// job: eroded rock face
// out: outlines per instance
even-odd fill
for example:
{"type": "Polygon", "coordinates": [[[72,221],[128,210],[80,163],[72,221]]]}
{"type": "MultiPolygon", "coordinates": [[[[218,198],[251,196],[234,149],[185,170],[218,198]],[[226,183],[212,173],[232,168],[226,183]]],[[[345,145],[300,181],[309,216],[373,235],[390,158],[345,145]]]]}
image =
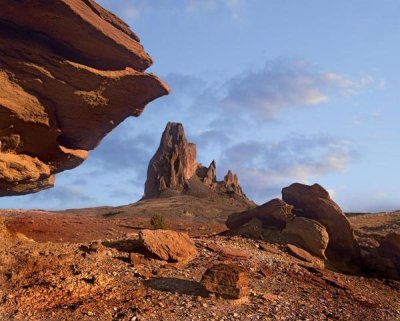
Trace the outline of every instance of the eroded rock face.
{"type": "Polygon", "coordinates": [[[216,177],[216,164],[213,160],[208,167],[203,166],[196,161],[196,145],[187,141],[182,124],[178,123],[169,122],[164,130],[159,147],[149,163],[145,187],[144,198],[156,198],[162,196],[171,196],[182,194],[187,194],[202,197],[214,193],[228,194],[246,201],[250,202],[240,187],[237,176],[229,170],[223,181],[219,182],[216,177]]]}
{"type": "Polygon", "coordinates": [[[145,185],[145,197],[157,197],[159,193],[167,189],[171,189],[180,192],[184,190],[186,181],[190,179],[195,173],[198,165],[196,159],[196,146],[188,142],[185,135],[184,130],[182,125],[177,123],[168,123],[161,139],[159,147],[157,151],[150,161],[148,168],[147,179],[145,185]]]}
{"type": "Polygon", "coordinates": [[[355,239],[352,227],[350,223],[338,205],[330,198],[329,194],[324,188],[317,184],[311,186],[295,183],[288,187],[282,189],[282,197],[285,202],[293,206],[295,209],[296,216],[305,217],[316,221],[320,223],[327,229],[329,236],[329,242],[326,255],[329,259],[345,261],[359,258],[359,247],[355,239]]]}
{"type": "Polygon", "coordinates": [[[141,45],[138,38],[125,23],[91,0],[17,1],[0,0],[0,196],[31,193],[54,186],[54,174],[76,167],[86,159],[89,151],[97,146],[103,137],[129,116],[139,116],[148,102],[168,93],[168,87],[154,75],[143,72],[153,63],[141,45]]]}

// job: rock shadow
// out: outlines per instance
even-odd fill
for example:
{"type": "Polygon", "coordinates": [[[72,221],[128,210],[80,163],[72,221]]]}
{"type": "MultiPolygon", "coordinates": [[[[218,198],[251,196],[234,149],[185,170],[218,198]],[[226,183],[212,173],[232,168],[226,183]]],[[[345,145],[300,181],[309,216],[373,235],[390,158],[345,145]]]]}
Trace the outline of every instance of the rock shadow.
{"type": "Polygon", "coordinates": [[[102,243],[105,247],[117,249],[120,252],[131,253],[133,252],[142,254],[146,254],[146,251],[142,244],[139,240],[135,240],[127,239],[128,240],[107,241],[102,242],[102,243]]]}
{"type": "Polygon", "coordinates": [[[152,278],[144,282],[144,285],[153,289],[165,292],[176,293],[194,296],[198,296],[207,297],[208,293],[200,283],[195,281],[176,278],[168,277],[162,277],[160,278],[152,278]]]}

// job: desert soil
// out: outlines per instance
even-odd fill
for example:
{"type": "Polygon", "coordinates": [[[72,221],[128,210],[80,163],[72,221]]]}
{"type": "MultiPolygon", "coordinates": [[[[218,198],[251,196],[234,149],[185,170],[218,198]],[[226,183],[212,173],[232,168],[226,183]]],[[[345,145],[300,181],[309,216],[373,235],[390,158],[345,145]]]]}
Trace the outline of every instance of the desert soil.
{"type": "MultiPolygon", "coordinates": [[[[203,210],[198,210],[195,198],[190,202],[178,198],[166,200],[149,201],[118,208],[104,208],[56,212],[4,210],[0,212],[8,229],[25,235],[29,239],[16,235],[2,244],[0,268],[0,320],[175,320],[352,320],[379,320],[400,321],[400,282],[372,277],[348,275],[321,268],[321,262],[306,263],[289,255],[284,245],[271,244],[268,252],[259,247],[264,242],[235,236],[216,235],[226,229],[223,222],[235,204],[203,204],[203,210]],[[150,258],[144,255],[137,241],[139,229],[149,227],[149,218],[157,210],[165,215],[171,228],[186,231],[194,238],[199,254],[193,261],[186,263],[170,263],[150,258]],[[237,301],[206,294],[199,282],[206,269],[216,262],[232,262],[245,268],[250,278],[250,296],[237,301]],[[143,259],[133,264],[129,261],[129,253],[135,253],[143,259]],[[223,249],[217,252],[212,244],[217,244],[223,249]],[[97,245],[95,250],[89,250],[93,241],[97,245]],[[208,206],[214,208],[214,212],[210,213],[208,206]],[[238,250],[233,253],[227,249],[238,250]]],[[[350,219],[360,240],[371,245],[389,231],[399,229],[400,216],[399,212],[374,215],[352,215],[350,219]]]]}

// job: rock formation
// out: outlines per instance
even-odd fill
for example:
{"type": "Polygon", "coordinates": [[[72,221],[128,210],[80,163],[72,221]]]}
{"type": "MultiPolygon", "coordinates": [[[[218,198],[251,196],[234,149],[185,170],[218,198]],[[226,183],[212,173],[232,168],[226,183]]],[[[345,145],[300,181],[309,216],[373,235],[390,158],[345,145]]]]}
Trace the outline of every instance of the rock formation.
{"type": "Polygon", "coordinates": [[[216,164],[214,160],[207,168],[198,163],[196,159],[196,145],[187,141],[182,124],[169,122],[166,127],[162,135],[161,141],[157,151],[150,161],[148,168],[147,179],[145,185],[144,198],[151,198],[164,197],[185,194],[203,197],[208,195],[217,193],[230,195],[250,203],[240,186],[236,175],[229,170],[223,181],[217,181],[216,172],[216,164]]]}
{"type": "Polygon", "coordinates": [[[311,186],[295,183],[288,187],[282,189],[282,195],[283,201],[293,206],[296,216],[305,217],[316,221],[320,223],[327,229],[329,236],[329,242],[327,250],[327,257],[334,260],[346,261],[359,258],[359,247],[355,239],[352,227],[350,223],[338,205],[330,198],[329,194],[324,188],[317,184],[311,186]]]}
{"type": "Polygon", "coordinates": [[[124,22],[91,0],[15,1],[0,0],[0,196],[31,193],[54,186],[54,174],[76,167],[86,159],[88,152],[96,147],[105,135],[129,116],[139,116],[148,102],[168,93],[168,87],[154,75],[143,72],[153,62],[141,45],[138,38],[124,22]]]}
{"type": "Polygon", "coordinates": [[[338,205],[329,197],[329,193],[318,184],[311,186],[296,183],[282,190],[283,200],[274,199],[260,206],[241,212],[230,215],[225,223],[232,233],[259,239],[267,239],[271,241],[282,243],[292,243],[303,248],[312,254],[325,260],[328,259],[339,268],[345,269],[354,263],[358,264],[360,257],[359,246],[355,239],[350,223],[338,205]]]}

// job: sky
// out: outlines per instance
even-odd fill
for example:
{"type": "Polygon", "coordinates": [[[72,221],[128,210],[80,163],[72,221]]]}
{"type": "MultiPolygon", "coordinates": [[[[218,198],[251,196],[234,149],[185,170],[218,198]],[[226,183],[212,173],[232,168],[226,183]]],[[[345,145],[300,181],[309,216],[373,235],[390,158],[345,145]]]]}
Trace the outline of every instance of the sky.
{"type": "Polygon", "coordinates": [[[171,87],[171,94],[150,103],[140,118],[129,118],[111,133],[80,167],[57,175],[55,188],[35,194],[1,198],[0,206],[4,208],[62,209],[133,203],[142,197],[148,162],[158,147],[161,135],[168,121],[183,122],[188,140],[197,144],[198,160],[205,165],[216,159],[219,180],[230,169],[238,174],[239,181],[248,197],[261,204],[279,196],[282,188],[296,182],[322,184],[344,211],[387,211],[400,209],[399,167],[400,153],[400,131],[398,127],[400,116],[399,64],[400,50],[400,2],[396,0],[339,0],[335,1],[301,0],[100,0],[99,3],[125,20],[139,37],[146,50],[153,57],[154,65],[147,71],[155,73],[171,87]]]}

